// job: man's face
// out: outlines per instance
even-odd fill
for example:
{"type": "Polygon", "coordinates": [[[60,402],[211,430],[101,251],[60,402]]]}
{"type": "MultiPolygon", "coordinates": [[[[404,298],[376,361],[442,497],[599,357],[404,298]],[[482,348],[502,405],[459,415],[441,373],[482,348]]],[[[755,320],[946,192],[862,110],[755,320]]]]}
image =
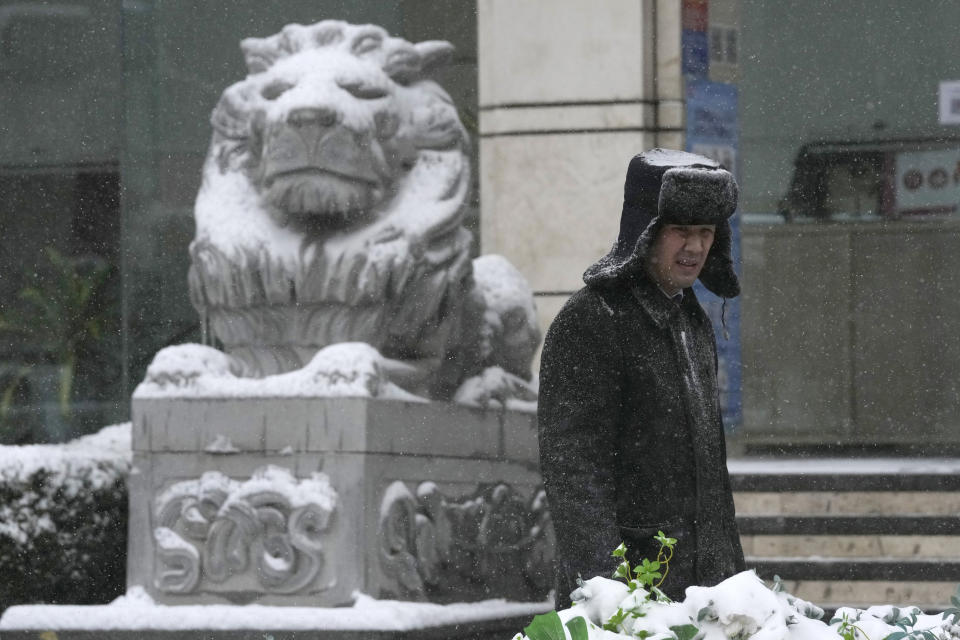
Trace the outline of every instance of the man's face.
{"type": "Polygon", "coordinates": [[[715,225],[664,225],[660,230],[646,263],[647,273],[667,294],[672,296],[685,288],[692,286],[702,269],[714,239],[715,225]]]}

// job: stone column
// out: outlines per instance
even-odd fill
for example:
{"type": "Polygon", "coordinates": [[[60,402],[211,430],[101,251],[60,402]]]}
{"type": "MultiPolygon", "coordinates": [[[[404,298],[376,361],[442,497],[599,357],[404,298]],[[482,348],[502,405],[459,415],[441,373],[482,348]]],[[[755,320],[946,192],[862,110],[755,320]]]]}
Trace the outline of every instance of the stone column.
{"type": "Polygon", "coordinates": [[[626,165],[633,155],[652,146],[683,148],[683,91],[680,50],[680,3],[672,0],[614,0],[589,4],[580,0],[542,0],[536,1],[478,0],[478,30],[481,220],[482,252],[504,254],[527,277],[536,293],[540,324],[545,330],[569,294],[582,286],[581,275],[586,267],[608,251],[617,235],[626,165]]]}

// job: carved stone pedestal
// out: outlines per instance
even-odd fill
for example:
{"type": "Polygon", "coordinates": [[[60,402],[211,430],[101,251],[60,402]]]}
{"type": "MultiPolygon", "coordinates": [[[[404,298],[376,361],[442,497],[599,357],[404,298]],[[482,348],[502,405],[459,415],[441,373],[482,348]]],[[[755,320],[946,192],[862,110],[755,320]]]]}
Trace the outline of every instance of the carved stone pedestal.
{"type": "Polygon", "coordinates": [[[130,539],[127,586],[141,585],[161,604],[188,604],[222,602],[328,606],[347,604],[356,590],[380,598],[450,602],[489,599],[544,600],[552,584],[553,536],[537,470],[536,417],[527,413],[482,411],[457,405],[354,398],[177,398],[137,399],[133,403],[134,470],[130,477],[130,539]]]}

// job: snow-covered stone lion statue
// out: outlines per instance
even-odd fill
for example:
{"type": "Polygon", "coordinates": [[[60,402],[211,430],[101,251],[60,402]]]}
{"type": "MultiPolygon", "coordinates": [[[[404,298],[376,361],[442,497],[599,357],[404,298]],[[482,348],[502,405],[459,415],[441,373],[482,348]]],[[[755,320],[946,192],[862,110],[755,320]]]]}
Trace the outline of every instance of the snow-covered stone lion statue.
{"type": "Polygon", "coordinates": [[[469,138],[447,93],[429,75],[453,54],[449,42],[431,41],[412,44],[376,26],[324,21],[308,26],[292,24],[271,37],[246,39],[240,43],[250,75],[225,90],[212,115],[213,134],[195,207],[196,236],[191,246],[190,295],[205,324],[231,359],[230,370],[241,377],[262,377],[301,369],[324,347],[347,342],[369,343],[383,356],[382,371],[403,389],[434,398],[450,398],[470,378],[475,390],[494,369],[503,388],[530,378],[529,366],[539,339],[531,291],[517,271],[502,258],[490,256],[471,261],[472,236],[461,224],[470,181],[469,138]]]}

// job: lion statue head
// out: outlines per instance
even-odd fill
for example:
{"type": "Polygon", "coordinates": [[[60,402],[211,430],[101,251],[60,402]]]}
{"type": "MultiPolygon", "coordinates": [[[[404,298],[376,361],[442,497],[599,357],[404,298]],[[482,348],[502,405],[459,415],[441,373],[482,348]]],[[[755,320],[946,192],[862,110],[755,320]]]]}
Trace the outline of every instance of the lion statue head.
{"type": "Polygon", "coordinates": [[[301,368],[320,348],[340,342],[366,342],[391,359],[432,363],[434,371],[476,348],[459,344],[482,332],[484,309],[477,294],[470,252],[473,237],[461,224],[470,181],[469,138],[447,93],[429,76],[452,56],[452,45],[437,40],[414,44],[390,35],[381,27],[328,20],[307,26],[293,24],[271,37],[245,39],[241,44],[249,75],[224,91],[212,115],[213,134],[195,207],[196,236],[191,246],[190,293],[204,323],[249,376],[263,376],[301,368]]]}
{"type": "Polygon", "coordinates": [[[245,39],[241,44],[250,76],[225,90],[212,118],[219,171],[242,171],[260,195],[267,210],[281,228],[291,223],[304,233],[328,231],[366,222],[387,210],[400,184],[428,150],[463,152],[469,142],[450,97],[428,77],[431,71],[451,56],[453,49],[449,43],[435,41],[412,44],[373,25],[356,26],[336,21],[325,21],[311,26],[289,25],[273,37],[245,39]]]}

